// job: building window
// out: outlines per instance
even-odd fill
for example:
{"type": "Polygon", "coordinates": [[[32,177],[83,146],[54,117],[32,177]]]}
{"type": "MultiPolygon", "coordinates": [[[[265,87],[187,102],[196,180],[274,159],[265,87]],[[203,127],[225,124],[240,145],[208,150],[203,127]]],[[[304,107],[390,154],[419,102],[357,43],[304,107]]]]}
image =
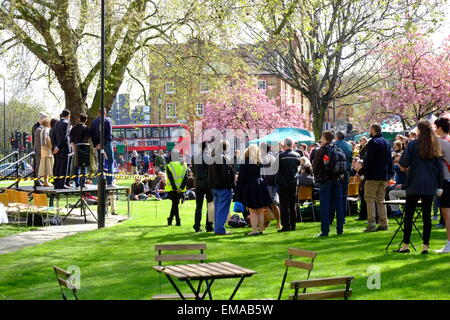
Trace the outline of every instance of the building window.
{"type": "Polygon", "coordinates": [[[201,84],[200,82],[200,90],[199,88],[200,93],[209,93],[209,86],[206,82],[202,82],[201,84]]]}
{"type": "Polygon", "coordinates": [[[167,103],[166,106],[166,118],[176,118],[176,104],[174,103],[167,103]]]}
{"type": "Polygon", "coordinates": [[[173,82],[169,82],[165,84],[165,90],[166,94],[174,94],[175,92],[174,84],[173,82]]]}
{"type": "Polygon", "coordinates": [[[265,80],[259,80],[258,83],[258,89],[261,90],[266,90],[267,88],[267,81],[265,80]]]}
{"type": "Polygon", "coordinates": [[[196,106],[196,116],[201,117],[205,116],[204,115],[204,104],[202,103],[197,103],[196,106]]]}

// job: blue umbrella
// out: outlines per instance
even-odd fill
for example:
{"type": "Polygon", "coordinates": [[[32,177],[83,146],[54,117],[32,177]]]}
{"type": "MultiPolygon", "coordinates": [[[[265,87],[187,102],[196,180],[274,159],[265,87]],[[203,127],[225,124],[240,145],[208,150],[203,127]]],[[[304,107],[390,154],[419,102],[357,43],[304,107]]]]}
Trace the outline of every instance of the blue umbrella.
{"type": "Polygon", "coordinates": [[[300,143],[311,144],[315,142],[314,135],[313,133],[305,129],[296,128],[290,127],[284,128],[278,128],[268,135],[264,137],[250,141],[249,144],[257,144],[263,142],[272,144],[282,142],[285,138],[289,137],[293,139],[296,143],[300,143]]]}

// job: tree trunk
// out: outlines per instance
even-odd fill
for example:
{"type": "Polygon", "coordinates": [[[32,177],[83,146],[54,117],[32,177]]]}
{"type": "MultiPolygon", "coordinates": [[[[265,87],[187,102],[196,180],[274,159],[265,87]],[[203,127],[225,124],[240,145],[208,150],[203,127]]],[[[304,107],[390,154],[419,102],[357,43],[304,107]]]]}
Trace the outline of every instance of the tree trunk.
{"type": "Polygon", "coordinates": [[[315,98],[311,97],[310,100],[313,113],[313,130],[316,142],[317,140],[318,142],[321,138],[323,130],[325,119],[325,115],[328,108],[328,103],[323,102],[320,98],[315,98]]]}
{"type": "Polygon", "coordinates": [[[63,64],[62,66],[54,68],[53,70],[64,93],[65,99],[65,108],[71,111],[71,122],[76,122],[80,114],[86,111],[85,108],[85,101],[83,98],[80,82],[75,73],[70,67],[66,68],[63,64]]]}

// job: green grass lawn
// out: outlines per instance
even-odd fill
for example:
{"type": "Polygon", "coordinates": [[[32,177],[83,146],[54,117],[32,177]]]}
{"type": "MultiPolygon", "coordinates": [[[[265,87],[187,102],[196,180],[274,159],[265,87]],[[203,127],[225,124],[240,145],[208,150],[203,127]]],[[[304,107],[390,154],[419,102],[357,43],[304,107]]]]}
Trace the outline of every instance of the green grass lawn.
{"type": "MultiPolygon", "coordinates": [[[[232,229],[233,235],[224,237],[216,236],[210,233],[194,233],[192,227],[195,202],[190,200],[181,206],[182,227],[166,226],[170,201],[157,202],[132,202],[132,219],[110,228],[83,233],[0,256],[0,299],[60,299],[60,292],[51,266],[56,265],[65,268],[76,264],[81,270],[81,288],[79,295],[81,299],[149,299],[152,295],[175,292],[165,278],[153,270],[155,253],[153,248],[156,243],[208,243],[208,261],[227,261],[257,271],[257,275],[245,280],[235,299],[276,298],[284,271],[283,260],[287,258],[287,247],[294,247],[317,251],[318,255],[312,274],[312,278],[352,275],[356,278],[353,287],[353,299],[450,299],[450,255],[431,254],[427,256],[416,253],[401,255],[385,251],[385,247],[394,230],[396,222],[392,221],[391,231],[367,234],[361,233],[366,224],[347,217],[344,236],[336,236],[333,229],[329,238],[321,239],[316,238],[320,228],[319,223],[299,223],[295,232],[277,233],[274,221],[263,236],[247,237],[248,228],[232,229]],[[372,290],[367,289],[367,280],[370,275],[368,267],[378,267],[381,273],[381,289],[372,290]]],[[[213,289],[213,297],[227,299],[238,280],[216,280],[213,289]]],[[[432,235],[431,249],[441,248],[446,238],[444,230],[433,230],[432,235]]],[[[304,279],[307,273],[292,269],[288,280],[304,279]]],[[[119,207],[125,212],[126,201],[121,201],[119,207]]],[[[286,284],[284,298],[291,292],[286,284]]],[[[418,236],[414,234],[413,241],[418,245],[418,236]]],[[[188,287],[181,285],[186,292],[188,287]]]]}
{"type": "Polygon", "coordinates": [[[0,225],[0,238],[3,237],[18,233],[22,233],[22,232],[35,230],[38,228],[36,227],[30,227],[11,225],[0,225]]]}

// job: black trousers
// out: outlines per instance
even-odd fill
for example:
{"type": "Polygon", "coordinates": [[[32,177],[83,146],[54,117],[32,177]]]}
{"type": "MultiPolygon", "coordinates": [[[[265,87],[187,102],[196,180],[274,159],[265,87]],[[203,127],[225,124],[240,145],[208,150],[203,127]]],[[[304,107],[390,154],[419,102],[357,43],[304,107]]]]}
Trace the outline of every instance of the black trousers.
{"type": "MultiPolygon", "coordinates": [[[[54,175],[57,176],[66,176],[67,172],[68,164],[68,153],[62,150],[61,150],[55,155],[54,156],[54,175]]],[[[60,179],[55,177],[54,181],[54,185],[55,189],[63,189],[66,181],[65,177],[60,179]]]]}
{"type": "Polygon", "coordinates": [[[360,202],[359,219],[362,220],[367,220],[367,204],[364,198],[364,191],[363,189],[359,191],[360,198],[360,202]]]}
{"type": "Polygon", "coordinates": [[[295,208],[296,190],[296,185],[288,187],[280,186],[279,191],[280,204],[281,220],[282,228],[285,230],[295,230],[296,226],[296,212],[295,208]]]}
{"type": "MultiPolygon", "coordinates": [[[[203,203],[206,195],[206,199],[207,203],[212,202],[213,200],[213,196],[211,190],[206,188],[200,188],[202,189],[197,188],[195,189],[196,199],[196,203],[195,218],[194,227],[193,225],[194,230],[199,230],[200,228],[202,215],[203,203]]],[[[213,226],[212,222],[208,221],[208,216],[206,213],[206,222],[205,226],[206,230],[212,230],[213,226]]]]}
{"type": "Polygon", "coordinates": [[[170,214],[168,219],[170,223],[171,223],[175,217],[175,219],[177,223],[180,223],[179,209],[179,205],[181,198],[182,194],[181,193],[179,194],[175,192],[171,191],[173,192],[169,192],[168,197],[172,202],[172,204],[170,214]]]}
{"type": "MultiPolygon", "coordinates": [[[[33,175],[36,179],[38,176],[41,157],[41,154],[35,153],[34,158],[34,163],[33,161],[34,167],[34,171],[33,175]]],[[[34,181],[34,185],[37,186],[41,185],[40,184],[39,181],[34,181]]]]}
{"type": "Polygon", "coordinates": [[[413,221],[415,212],[419,199],[423,200],[421,206],[422,207],[423,233],[423,245],[429,245],[430,238],[432,225],[431,220],[431,213],[433,200],[434,196],[430,195],[406,195],[406,204],[404,222],[404,235],[403,242],[409,245],[413,226],[413,221]]]}

